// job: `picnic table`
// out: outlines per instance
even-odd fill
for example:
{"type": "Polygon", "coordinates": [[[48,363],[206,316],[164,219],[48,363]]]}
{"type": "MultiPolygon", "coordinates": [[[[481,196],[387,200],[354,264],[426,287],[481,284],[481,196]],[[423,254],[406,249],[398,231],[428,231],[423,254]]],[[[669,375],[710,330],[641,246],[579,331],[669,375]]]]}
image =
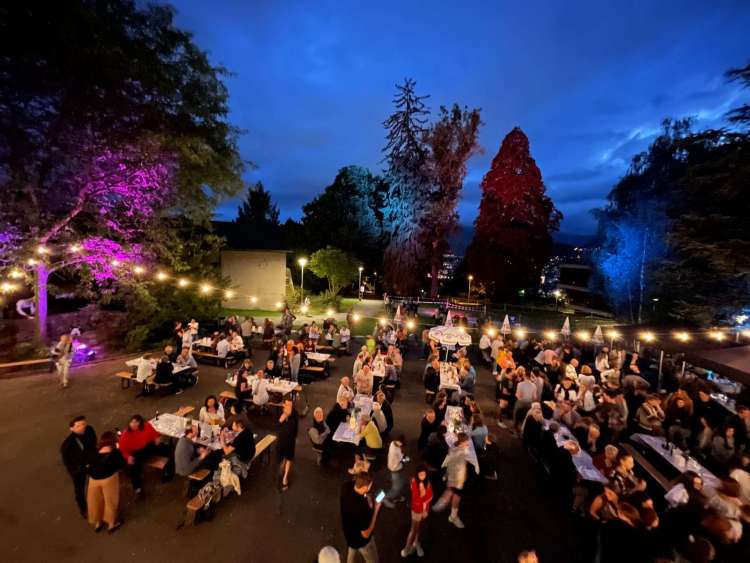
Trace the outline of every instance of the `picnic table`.
{"type": "MultiPolygon", "coordinates": [[[[580,477],[584,480],[598,482],[606,484],[610,481],[594,466],[592,458],[580,445],[578,441],[566,425],[560,424],[560,429],[553,435],[558,446],[562,446],[567,441],[572,441],[579,445],[579,452],[571,456],[573,462],[580,477]]],[[[549,430],[550,420],[544,419],[544,425],[545,429],[549,430]]]]}
{"type": "Polygon", "coordinates": [[[208,337],[203,337],[203,338],[193,341],[193,346],[196,347],[213,350],[212,339],[208,337]]]}
{"type": "Polygon", "coordinates": [[[159,414],[149,421],[156,431],[165,436],[178,439],[184,435],[186,429],[189,424],[197,425],[200,429],[200,437],[197,437],[192,440],[195,444],[209,448],[212,450],[218,450],[222,449],[219,433],[220,427],[198,422],[188,418],[169,413],[159,414]]]}
{"type": "Polygon", "coordinates": [[[355,410],[359,409],[361,415],[369,416],[372,411],[373,400],[372,396],[368,395],[360,394],[356,394],[353,400],[353,405],[355,410]]]}
{"type": "MultiPolygon", "coordinates": [[[[142,357],[137,358],[125,361],[125,364],[129,367],[133,368],[137,368],[143,359],[142,357]]],[[[186,370],[191,369],[190,366],[182,366],[172,362],[173,370],[172,374],[177,374],[181,372],[186,370]]],[[[153,358],[148,360],[152,372],[155,370],[158,360],[153,358]]],[[[140,379],[139,383],[143,381],[140,379]]]]}
{"type": "Polygon", "coordinates": [[[360,442],[361,437],[357,435],[357,429],[362,418],[371,414],[372,410],[373,400],[372,396],[361,394],[357,394],[352,401],[353,407],[352,415],[350,421],[340,423],[333,436],[333,441],[350,443],[356,445],[360,442]],[[352,420],[356,421],[353,429],[351,425],[352,420]]]}
{"type": "Polygon", "coordinates": [[[638,433],[631,436],[632,441],[645,445],[658,454],[681,473],[690,470],[700,475],[704,482],[705,487],[710,490],[716,489],[720,485],[720,481],[715,475],[705,468],[696,460],[676,446],[666,447],[668,442],[662,437],[638,433]]]}
{"type": "MultiPolygon", "coordinates": [[[[283,396],[298,390],[299,385],[298,383],[287,379],[274,378],[272,379],[267,379],[268,383],[267,390],[274,393],[279,393],[283,396]]],[[[232,387],[236,387],[237,381],[237,376],[234,375],[226,379],[226,383],[232,387]]],[[[255,375],[247,376],[248,385],[252,386],[255,382],[257,378],[255,375]]]]}
{"type": "Polygon", "coordinates": [[[311,362],[318,364],[322,364],[327,362],[331,358],[330,354],[314,352],[306,352],[305,357],[311,362]]]}
{"type": "Polygon", "coordinates": [[[440,362],[440,389],[447,389],[455,391],[460,391],[459,378],[456,367],[447,362],[440,362]]]}
{"type": "Polygon", "coordinates": [[[358,445],[361,437],[357,435],[356,429],[352,428],[349,422],[341,422],[336,430],[332,439],[337,442],[346,442],[354,445],[358,445]]]}
{"type": "MultiPolygon", "coordinates": [[[[452,421],[447,423],[448,431],[445,436],[446,442],[450,448],[454,448],[458,437],[459,432],[463,432],[470,436],[471,431],[470,427],[464,423],[463,410],[460,406],[448,406],[446,409],[445,421],[452,421]],[[458,423],[451,422],[458,419],[458,423]]],[[[477,474],[480,473],[478,458],[474,444],[471,438],[469,440],[469,447],[466,454],[466,458],[467,462],[474,466],[477,474]]]]}

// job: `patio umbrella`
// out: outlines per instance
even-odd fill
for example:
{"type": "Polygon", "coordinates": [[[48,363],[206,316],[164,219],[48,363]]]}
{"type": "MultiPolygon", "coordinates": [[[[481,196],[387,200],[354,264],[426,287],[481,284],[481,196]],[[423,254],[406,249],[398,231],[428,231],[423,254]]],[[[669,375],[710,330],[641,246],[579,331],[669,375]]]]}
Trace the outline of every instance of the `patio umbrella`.
{"type": "Polygon", "coordinates": [[[566,316],[562,327],[560,331],[561,334],[567,338],[570,336],[571,332],[569,318],[566,316]]]}
{"type": "Polygon", "coordinates": [[[453,327],[452,310],[449,309],[445,320],[445,326],[449,327],[453,327]]]}
{"type": "Polygon", "coordinates": [[[442,345],[446,347],[446,360],[448,352],[447,348],[457,345],[462,346],[469,346],[473,340],[463,327],[437,326],[430,329],[429,333],[429,338],[440,343],[442,345]]]}
{"type": "Polygon", "coordinates": [[[592,337],[592,342],[593,342],[598,345],[600,345],[604,343],[603,336],[603,334],[600,326],[598,325],[597,325],[592,337]]]}
{"type": "Polygon", "coordinates": [[[508,315],[506,314],[503,321],[502,325],[499,332],[505,336],[511,333],[511,328],[508,315]]]}
{"type": "Polygon", "coordinates": [[[400,303],[397,307],[394,317],[394,323],[399,324],[401,324],[402,321],[400,303]]]}

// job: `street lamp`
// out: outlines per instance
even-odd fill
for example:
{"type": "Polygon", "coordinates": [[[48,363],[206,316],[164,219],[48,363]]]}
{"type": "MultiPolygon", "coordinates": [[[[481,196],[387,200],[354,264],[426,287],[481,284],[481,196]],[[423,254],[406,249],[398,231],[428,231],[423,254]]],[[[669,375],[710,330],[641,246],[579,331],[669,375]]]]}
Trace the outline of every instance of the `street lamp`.
{"type": "Polygon", "coordinates": [[[307,259],[303,257],[298,259],[298,263],[301,268],[301,272],[300,295],[300,303],[304,302],[303,296],[304,290],[304,269],[307,263],[307,259]]]}
{"type": "Polygon", "coordinates": [[[471,283],[473,279],[473,275],[469,275],[468,278],[468,287],[467,298],[470,298],[471,294],[471,283]]]}
{"type": "Polygon", "coordinates": [[[557,312],[559,309],[559,301],[561,297],[562,293],[559,289],[552,291],[556,301],[556,306],[555,311],[557,312]]]}
{"type": "Polygon", "coordinates": [[[358,269],[359,273],[358,288],[358,297],[361,302],[362,298],[362,273],[364,268],[361,265],[358,269]]]}

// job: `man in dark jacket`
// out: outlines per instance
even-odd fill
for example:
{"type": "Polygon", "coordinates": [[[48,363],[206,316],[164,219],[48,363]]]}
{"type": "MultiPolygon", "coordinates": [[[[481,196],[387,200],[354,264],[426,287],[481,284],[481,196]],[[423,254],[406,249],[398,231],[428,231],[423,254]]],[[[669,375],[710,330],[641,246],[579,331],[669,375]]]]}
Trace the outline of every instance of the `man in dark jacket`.
{"type": "Polygon", "coordinates": [[[83,517],[87,518],[86,492],[87,471],[91,458],[97,454],[96,441],[96,434],[93,428],[88,425],[85,416],[77,416],[69,422],[70,433],[63,442],[60,449],[63,462],[73,481],[76,502],[83,517]]]}

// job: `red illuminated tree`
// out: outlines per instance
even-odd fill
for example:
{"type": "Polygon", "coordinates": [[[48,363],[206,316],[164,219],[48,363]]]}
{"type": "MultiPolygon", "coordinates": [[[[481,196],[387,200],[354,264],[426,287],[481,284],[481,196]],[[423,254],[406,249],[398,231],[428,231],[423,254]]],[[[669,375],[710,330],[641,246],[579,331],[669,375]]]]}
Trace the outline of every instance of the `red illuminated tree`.
{"type": "Polygon", "coordinates": [[[491,294],[497,297],[504,296],[523,288],[536,281],[552,247],[552,233],[558,229],[561,215],[547,195],[540,171],[530,153],[528,137],[517,126],[504,139],[500,148],[481,184],[482,192],[479,215],[475,223],[475,233],[466,255],[467,269],[479,282],[485,284],[491,294]]]}

